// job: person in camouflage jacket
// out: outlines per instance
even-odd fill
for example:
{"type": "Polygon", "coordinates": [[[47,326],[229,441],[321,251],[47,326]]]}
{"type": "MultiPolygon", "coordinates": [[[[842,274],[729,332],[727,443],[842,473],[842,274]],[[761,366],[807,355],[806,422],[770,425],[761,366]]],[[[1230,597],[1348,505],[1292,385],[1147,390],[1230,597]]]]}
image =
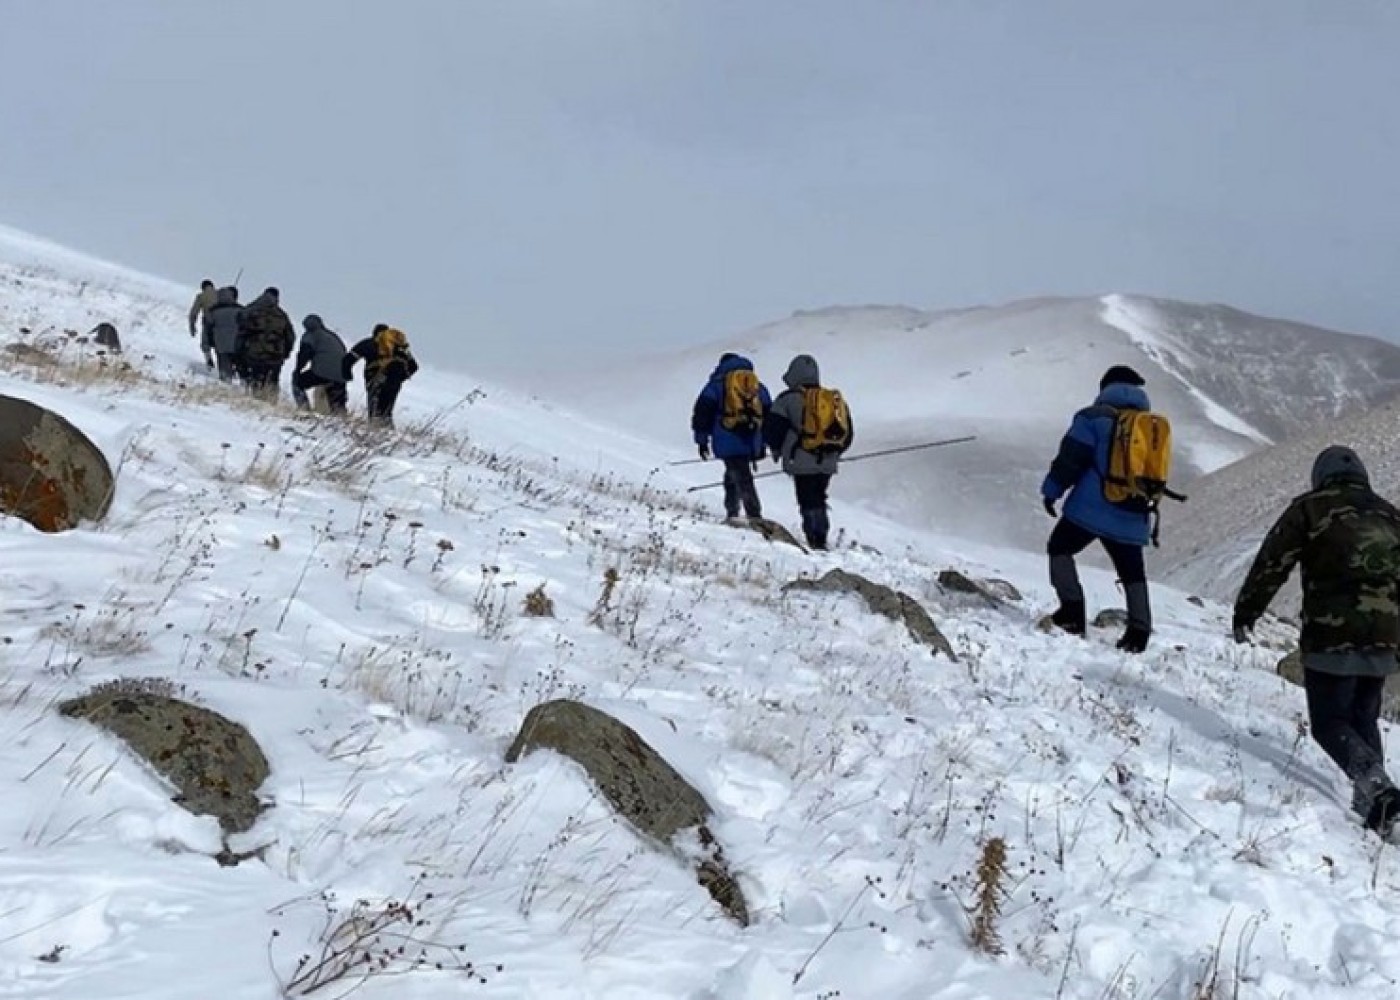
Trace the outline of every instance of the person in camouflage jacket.
{"type": "Polygon", "coordinates": [[[1371,829],[1385,832],[1400,815],[1400,795],[1386,774],[1378,723],[1386,676],[1396,672],[1400,640],[1400,511],[1371,490],[1368,473],[1359,457],[1349,448],[1334,445],[1319,453],[1312,470],[1312,490],[1295,499],[1266,536],[1236,600],[1233,623],[1235,641],[1243,643],[1295,566],[1300,566],[1303,598],[1300,646],[1312,736],[1353,783],[1353,807],[1371,829]]]}
{"type": "Polygon", "coordinates": [[[280,375],[284,363],[291,355],[296,343],[295,333],[291,320],[279,304],[280,294],[277,288],[271,287],[238,314],[237,356],[241,374],[250,389],[255,395],[274,401],[278,398],[280,375]]]}

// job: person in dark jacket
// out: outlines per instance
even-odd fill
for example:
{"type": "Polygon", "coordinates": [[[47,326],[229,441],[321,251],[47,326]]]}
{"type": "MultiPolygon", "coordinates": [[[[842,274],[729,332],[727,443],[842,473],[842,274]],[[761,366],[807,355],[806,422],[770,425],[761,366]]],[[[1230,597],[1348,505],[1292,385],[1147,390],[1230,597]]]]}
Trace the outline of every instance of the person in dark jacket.
{"type": "Polygon", "coordinates": [[[270,287],[239,313],[239,331],[237,351],[242,377],[254,394],[269,401],[277,401],[281,369],[292,353],[296,342],[293,325],[287,314],[279,305],[280,295],[278,288],[270,287]]]}
{"type": "MultiPolygon", "coordinates": [[[[835,452],[816,453],[801,447],[805,405],[804,394],[806,389],[820,386],[819,366],[812,356],[803,354],[793,358],[782,379],[787,387],[772,403],[763,430],[764,439],[775,461],[781,461],[783,471],[792,477],[806,541],[815,550],[825,550],[828,544],[829,520],[827,506],[830,480],[838,471],[840,454],[835,452]]],[[[848,449],[855,437],[852,425],[844,450],[848,449]]]]}
{"type": "Polygon", "coordinates": [[[344,372],[344,363],[347,351],[339,335],[327,328],[319,315],[311,314],[303,319],[303,332],[292,378],[292,390],[294,401],[299,409],[310,409],[307,390],[324,387],[329,408],[330,413],[343,414],[347,412],[347,393],[344,372]]]}
{"type": "Polygon", "coordinates": [[[1059,629],[1082,636],[1086,629],[1086,605],[1074,557],[1096,540],[1105,548],[1126,594],[1128,623],[1117,647],[1133,654],[1145,651],[1153,627],[1143,552],[1151,537],[1151,515],[1145,501],[1136,499],[1119,503],[1110,502],[1103,491],[1118,410],[1150,410],[1150,402],[1143,388],[1145,380],[1129,366],[1113,366],[1105,372],[1095,404],[1076,413],[1041,488],[1044,509],[1052,517],[1060,517],[1047,543],[1051,581],[1060,603],[1050,619],[1059,629]],[[1068,493],[1061,517],[1055,504],[1068,493]]]}
{"type": "Polygon", "coordinates": [[[228,286],[217,291],[215,304],[207,313],[201,346],[208,358],[211,351],[216,360],[218,378],[224,382],[231,382],[238,370],[239,317],[243,308],[238,301],[239,292],[236,287],[228,286]]]}
{"type": "Polygon", "coordinates": [[[369,422],[393,428],[393,411],[402,385],[418,371],[419,365],[412,353],[406,337],[401,331],[382,323],[375,326],[371,336],[360,341],[348,352],[343,363],[343,373],[347,382],[353,379],[353,367],[358,360],[365,360],[365,374],[367,413],[369,422]]]}
{"type": "Polygon", "coordinates": [[[1311,490],[1293,500],[1266,536],[1235,602],[1233,625],[1235,641],[1243,643],[1295,566],[1300,566],[1303,598],[1300,650],[1312,737],[1353,783],[1352,807],[1368,828],[1385,833],[1400,815],[1400,795],[1386,773],[1378,722],[1386,677],[1396,672],[1400,643],[1400,511],[1371,490],[1367,471],[1354,450],[1332,445],[1318,454],[1311,472],[1311,490]]]}
{"type": "Polygon", "coordinates": [[[724,505],[728,519],[738,518],[741,505],[745,516],[753,519],[762,518],[761,504],[754,480],[754,466],[764,453],[762,424],[771,406],[771,398],[766,387],[758,383],[757,400],[761,413],[750,415],[725,414],[726,376],[735,371],[753,372],[753,365],[748,359],[733,353],[724,353],[695,402],[691,422],[693,437],[701,459],[708,460],[712,454],[724,463],[724,505]]]}

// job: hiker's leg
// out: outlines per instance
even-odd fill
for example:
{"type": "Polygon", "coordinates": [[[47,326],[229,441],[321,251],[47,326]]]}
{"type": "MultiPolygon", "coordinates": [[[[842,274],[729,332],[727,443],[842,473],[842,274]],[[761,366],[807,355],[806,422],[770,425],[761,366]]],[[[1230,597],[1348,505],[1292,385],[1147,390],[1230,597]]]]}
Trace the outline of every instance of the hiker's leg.
{"type": "Polygon", "coordinates": [[[383,380],[379,394],[378,407],[380,421],[388,426],[393,427],[393,418],[395,405],[403,383],[402,379],[387,375],[383,380]]]}
{"type": "Polygon", "coordinates": [[[1371,749],[1383,765],[1384,759],[1384,744],[1379,728],[1378,722],[1384,701],[1385,677],[1358,677],[1355,681],[1355,692],[1352,703],[1352,712],[1351,721],[1352,727],[1371,749]]]}
{"type": "Polygon", "coordinates": [[[794,475],[793,479],[798,507],[801,517],[804,537],[809,546],[816,547],[818,527],[814,518],[815,507],[820,501],[820,488],[819,477],[814,475],[794,475]]]}
{"type": "Polygon", "coordinates": [[[1382,758],[1363,735],[1356,730],[1353,722],[1360,678],[1332,674],[1305,668],[1304,684],[1312,734],[1316,742],[1350,779],[1356,782],[1377,782],[1384,777],[1382,758]]]}
{"type": "Polygon", "coordinates": [[[745,458],[736,460],[735,475],[739,498],[746,516],[750,518],[760,518],[762,514],[761,505],[757,492],[751,460],[745,458]]]}
{"type": "Polygon", "coordinates": [[[1100,539],[1109,556],[1118,577],[1124,588],[1129,626],[1150,633],[1152,626],[1152,619],[1149,590],[1146,580],[1143,548],[1106,539],[1100,539]]]}
{"type": "Polygon", "coordinates": [[[348,408],[348,394],[345,382],[328,381],[325,386],[329,411],[333,414],[344,415],[348,408]]]}
{"type": "Polygon", "coordinates": [[[748,464],[739,459],[730,457],[722,459],[724,469],[723,480],[723,500],[726,516],[732,519],[738,516],[740,508],[740,491],[738,466],[742,464],[746,469],[748,464]]]}
{"type": "Polygon", "coordinates": [[[217,373],[219,380],[223,382],[232,382],[236,371],[235,356],[230,353],[218,352],[216,355],[217,373]]]}
{"type": "Polygon", "coordinates": [[[310,409],[310,402],[306,390],[320,385],[323,381],[310,372],[295,372],[292,378],[292,394],[294,402],[297,408],[303,410],[310,409]]]}
{"type": "Polygon", "coordinates": [[[1095,535],[1062,517],[1052,531],[1047,544],[1050,581],[1063,608],[1074,606],[1084,609],[1085,600],[1074,557],[1085,549],[1094,539],[1095,535]]]}
{"type": "Polygon", "coordinates": [[[825,549],[828,543],[829,527],[829,517],[828,494],[831,474],[819,474],[813,478],[817,481],[814,485],[814,498],[815,504],[813,516],[817,532],[816,548],[825,549]]]}

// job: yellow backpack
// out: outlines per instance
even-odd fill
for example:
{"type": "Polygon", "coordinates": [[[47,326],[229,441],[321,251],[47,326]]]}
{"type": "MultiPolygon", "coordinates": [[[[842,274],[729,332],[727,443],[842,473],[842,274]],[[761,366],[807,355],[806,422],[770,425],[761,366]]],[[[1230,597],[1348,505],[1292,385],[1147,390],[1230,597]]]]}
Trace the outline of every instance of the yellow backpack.
{"type": "Polygon", "coordinates": [[[849,446],[851,439],[851,423],[849,410],[839,390],[818,386],[811,386],[803,389],[803,417],[799,446],[804,450],[818,454],[837,453],[843,452],[849,446]]]}
{"type": "Polygon", "coordinates": [[[375,344],[381,361],[388,361],[397,353],[407,347],[407,340],[405,334],[396,328],[388,327],[375,335],[375,344]]]}
{"type": "Polygon", "coordinates": [[[720,422],[725,429],[739,433],[755,433],[763,424],[763,409],[758,376],[750,369],[739,369],[727,372],[724,378],[723,395],[720,422]]]}
{"type": "Polygon", "coordinates": [[[1108,467],[1104,480],[1104,496],[1110,503],[1122,503],[1135,500],[1144,501],[1149,509],[1155,509],[1163,496],[1184,501],[1183,496],[1168,489],[1171,460],[1171,425],[1165,416],[1147,411],[1122,410],[1116,412],[1113,434],[1110,444],[1108,467]]]}

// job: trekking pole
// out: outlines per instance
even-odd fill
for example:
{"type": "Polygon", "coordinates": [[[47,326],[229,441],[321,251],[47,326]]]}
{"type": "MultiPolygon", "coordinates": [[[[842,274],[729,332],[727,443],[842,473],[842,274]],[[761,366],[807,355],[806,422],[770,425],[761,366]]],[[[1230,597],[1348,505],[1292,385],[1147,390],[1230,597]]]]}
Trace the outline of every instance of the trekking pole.
{"type": "Polygon", "coordinates": [[[692,459],[680,460],[669,462],[667,466],[677,466],[693,464],[697,464],[708,461],[710,459],[695,458],[692,459]]]}
{"type": "Polygon", "coordinates": [[[238,285],[242,275],[244,272],[244,267],[240,266],[238,270],[236,275],[231,284],[233,287],[238,285]]]}
{"type": "Polygon", "coordinates": [[[848,463],[897,454],[976,441],[976,436],[964,436],[956,438],[893,448],[842,458],[842,462],[848,463]]]}
{"type": "MultiPolygon", "coordinates": [[[[882,450],[842,459],[842,462],[851,462],[920,450],[969,442],[977,439],[974,435],[882,450]]],[[[723,486],[723,482],[716,482],[687,488],[686,493],[694,492],[723,486]]],[[[766,478],[780,474],[783,470],[779,469],[755,474],[754,479],[766,478]]]]}

